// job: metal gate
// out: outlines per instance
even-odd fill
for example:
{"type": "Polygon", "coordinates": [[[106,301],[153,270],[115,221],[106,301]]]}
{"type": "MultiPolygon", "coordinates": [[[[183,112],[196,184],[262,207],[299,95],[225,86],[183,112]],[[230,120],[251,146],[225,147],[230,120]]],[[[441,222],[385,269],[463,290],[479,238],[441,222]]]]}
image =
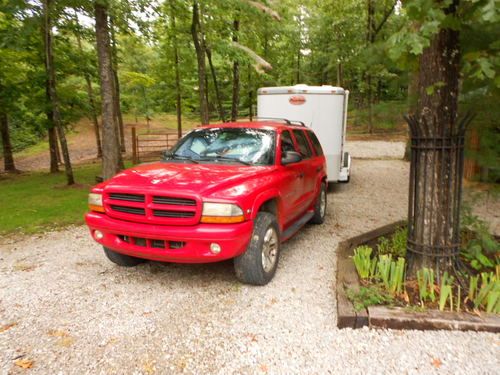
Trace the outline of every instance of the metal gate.
{"type": "Polygon", "coordinates": [[[136,130],[134,126],[132,129],[132,155],[133,163],[136,164],[143,162],[154,161],[160,160],[164,152],[174,146],[177,142],[179,138],[177,132],[173,131],[169,132],[160,132],[141,134],[136,134],[136,130]]]}

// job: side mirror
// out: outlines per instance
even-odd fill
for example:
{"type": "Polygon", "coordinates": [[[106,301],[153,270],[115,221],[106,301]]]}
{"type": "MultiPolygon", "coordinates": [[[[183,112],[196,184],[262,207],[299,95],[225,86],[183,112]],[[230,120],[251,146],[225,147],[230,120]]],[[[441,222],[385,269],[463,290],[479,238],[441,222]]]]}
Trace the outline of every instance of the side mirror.
{"type": "Polygon", "coordinates": [[[167,160],[171,159],[173,154],[172,151],[168,150],[166,150],[163,154],[163,160],[167,160]]]}
{"type": "Polygon", "coordinates": [[[281,160],[281,164],[284,165],[286,165],[299,162],[303,159],[302,158],[301,154],[295,151],[285,151],[282,156],[281,160]]]}

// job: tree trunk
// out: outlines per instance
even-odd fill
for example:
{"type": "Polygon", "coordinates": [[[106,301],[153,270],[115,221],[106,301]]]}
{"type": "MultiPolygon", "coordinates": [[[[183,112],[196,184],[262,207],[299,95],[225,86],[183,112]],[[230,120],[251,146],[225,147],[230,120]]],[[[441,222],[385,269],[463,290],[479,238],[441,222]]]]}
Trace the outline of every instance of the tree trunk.
{"type": "Polygon", "coordinates": [[[110,17],[111,38],[112,52],[112,68],[113,72],[114,100],[114,108],[115,116],[118,126],[120,141],[120,148],[121,152],[126,152],[125,137],[124,125],[123,118],[121,110],[120,87],[118,73],[118,53],[117,49],[113,19],[114,18],[110,17]]]}
{"type": "MultiPolygon", "coordinates": [[[[416,107],[418,96],[418,89],[419,85],[418,78],[419,75],[418,68],[410,73],[408,88],[408,113],[413,116],[416,112],[416,107]]],[[[410,161],[411,153],[411,139],[409,135],[406,145],[403,160],[410,161]]]]}
{"type": "MultiPolygon", "coordinates": [[[[239,78],[239,63],[236,59],[233,63],[233,71],[232,94],[231,120],[232,122],[237,121],[238,114],[239,98],[240,85],[239,78]]],[[[233,22],[233,35],[232,39],[234,42],[238,42],[239,23],[239,19],[235,19],[233,22]]]]}
{"type": "Polygon", "coordinates": [[[251,67],[252,66],[248,65],[248,82],[249,88],[248,92],[249,114],[249,121],[253,121],[253,89],[251,83],[251,67]]]}
{"type": "Polygon", "coordinates": [[[172,39],[174,58],[175,77],[176,99],[177,130],[179,140],[182,136],[182,111],[181,94],[182,96],[180,78],[179,55],[178,46],[176,32],[177,34],[176,25],[176,21],[173,1],[171,1],[170,4],[171,30],[172,28],[172,39]]]}
{"type": "Polygon", "coordinates": [[[112,177],[120,171],[121,157],[119,146],[119,141],[117,129],[115,125],[114,106],[114,92],[112,62],[108,24],[107,8],[96,1],[95,5],[96,39],[101,87],[102,109],[103,151],[103,179],[106,180],[112,177]]]}
{"type": "MultiPolygon", "coordinates": [[[[413,205],[409,207],[409,227],[408,250],[412,252],[412,273],[423,267],[432,267],[438,272],[451,271],[460,247],[460,235],[459,230],[463,156],[457,154],[460,150],[457,139],[457,134],[463,138],[463,128],[465,120],[459,124],[457,120],[460,60],[459,37],[458,31],[450,29],[442,29],[433,38],[429,47],[425,48],[419,62],[419,97],[416,108],[416,120],[412,129],[413,136],[423,138],[419,151],[412,150],[412,165],[410,185],[410,203],[413,188],[414,192],[413,205]]],[[[459,0],[455,0],[446,11],[449,15],[455,13],[459,0]]]]}
{"type": "Polygon", "coordinates": [[[43,4],[45,25],[44,29],[45,33],[45,63],[48,82],[48,90],[52,112],[53,121],[61,147],[65,168],[65,172],[68,185],[73,185],[75,182],[67,143],[60,114],[59,104],[56,87],[56,79],[53,55],[52,36],[52,29],[50,13],[51,5],[51,0],[44,0],[43,4]]]}
{"type": "Polygon", "coordinates": [[[342,67],[342,63],[340,61],[337,65],[337,85],[338,87],[342,87],[343,75],[342,67]]]}
{"type": "MultiPolygon", "coordinates": [[[[368,0],[367,21],[367,34],[366,38],[369,45],[373,44],[375,40],[375,5],[374,0],[368,0]]],[[[372,76],[370,71],[368,70],[366,74],[366,78],[368,102],[368,130],[371,135],[373,132],[373,101],[372,76]]]]}
{"type": "Polygon", "coordinates": [[[212,59],[211,51],[209,47],[205,47],[206,54],[208,59],[212,77],[214,84],[215,91],[216,95],[216,101],[219,114],[219,116],[222,122],[226,122],[225,113],[222,103],[222,100],[218,84],[216,72],[213,64],[212,59]]]}
{"type": "Polygon", "coordinates": [[[4,164],[4,168],[5,172],[13,173],[17,172],[14,162],[11,142],[10,140],[10,136],[7,113],[0,111],[0,135],[2,143],[3,150],[4,164]]]}
{"type": "MultiPolygon", "coordinates": [[[[100,133],[98,118],[94,95],[91,80],[90,75],[86,69],[84,69],[84,78],[86,82],[87,92],[90,110],[90,115],[93,122],[94,128],[94,132],[96,141],[97,157],[100,158],[102,157],[102,147],[100,133]]],[[[84,53],[81,41],[80,32],[80,25],[78,24],[78,20],[75,9],[75,22],[77,26],[77,32],[75,33],[79,50],[82,57],[84,53]]]]}
{"type": "Polygon", "coordinates": [[[199,24],[200,26],[198,3],[196,0],[193,3],[193,10],[191,32],[196,53],[197,58],[198,72],[199,95],[200,105],[200,118],[202,124],[209,124],[208,100],[206,98],[207,91],[206,84],[205,48],[204,44],[200,39],[199,24]]]}

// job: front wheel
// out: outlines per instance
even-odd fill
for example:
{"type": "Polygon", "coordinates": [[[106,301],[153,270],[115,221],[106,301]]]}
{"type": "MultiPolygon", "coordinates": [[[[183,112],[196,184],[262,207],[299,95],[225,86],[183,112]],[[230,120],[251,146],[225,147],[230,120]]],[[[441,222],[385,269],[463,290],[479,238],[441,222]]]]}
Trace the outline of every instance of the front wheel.
{"type": "Polygon", "coordinates": [[[327,205],[327,182],[322,182],[319,194],[315,204],[314,210],[314,214],[310,221],[311,223],[316,224],[322,224],[325,220],[327,205]]]}
{"type": "Polygon", "coordinates": [[[234,259],[234,265],[237,278],[243,283],[257,285],[265,285],[273,278],[277,268],[280,250],[280,240],[278,222],[273,214],[265,212],[259,212],[254,222],[254,227],[250,243],[244,253],[234,259]]]}
{"type": "Polygon", "coordinates": [[[132,267],[136,266],[141,263],[145,262],[145,260],[140,258],[133,257],[126,255],[118,253],[112,250],[105,247],[103,247],[105,254],[109,260],[116,264],[120,266],[127,267],[132,267]]]}

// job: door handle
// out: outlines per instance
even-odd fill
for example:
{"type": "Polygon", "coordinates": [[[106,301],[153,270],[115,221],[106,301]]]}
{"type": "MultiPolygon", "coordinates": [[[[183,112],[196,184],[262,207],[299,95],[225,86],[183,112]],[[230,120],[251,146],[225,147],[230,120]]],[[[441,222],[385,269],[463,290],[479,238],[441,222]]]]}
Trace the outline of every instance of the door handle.
{"type": "Polygon", "coordinates": [[[320,166],[316,168],[316,172],[320,172],[322,169],[322,167],[320,166]]]}
{"type": "Polygon", "coordinates": [[[302,172],[301,172],[297,174],[298,179],[299,178],[303,178],[304,177],[304,173],[302,172]]]}

